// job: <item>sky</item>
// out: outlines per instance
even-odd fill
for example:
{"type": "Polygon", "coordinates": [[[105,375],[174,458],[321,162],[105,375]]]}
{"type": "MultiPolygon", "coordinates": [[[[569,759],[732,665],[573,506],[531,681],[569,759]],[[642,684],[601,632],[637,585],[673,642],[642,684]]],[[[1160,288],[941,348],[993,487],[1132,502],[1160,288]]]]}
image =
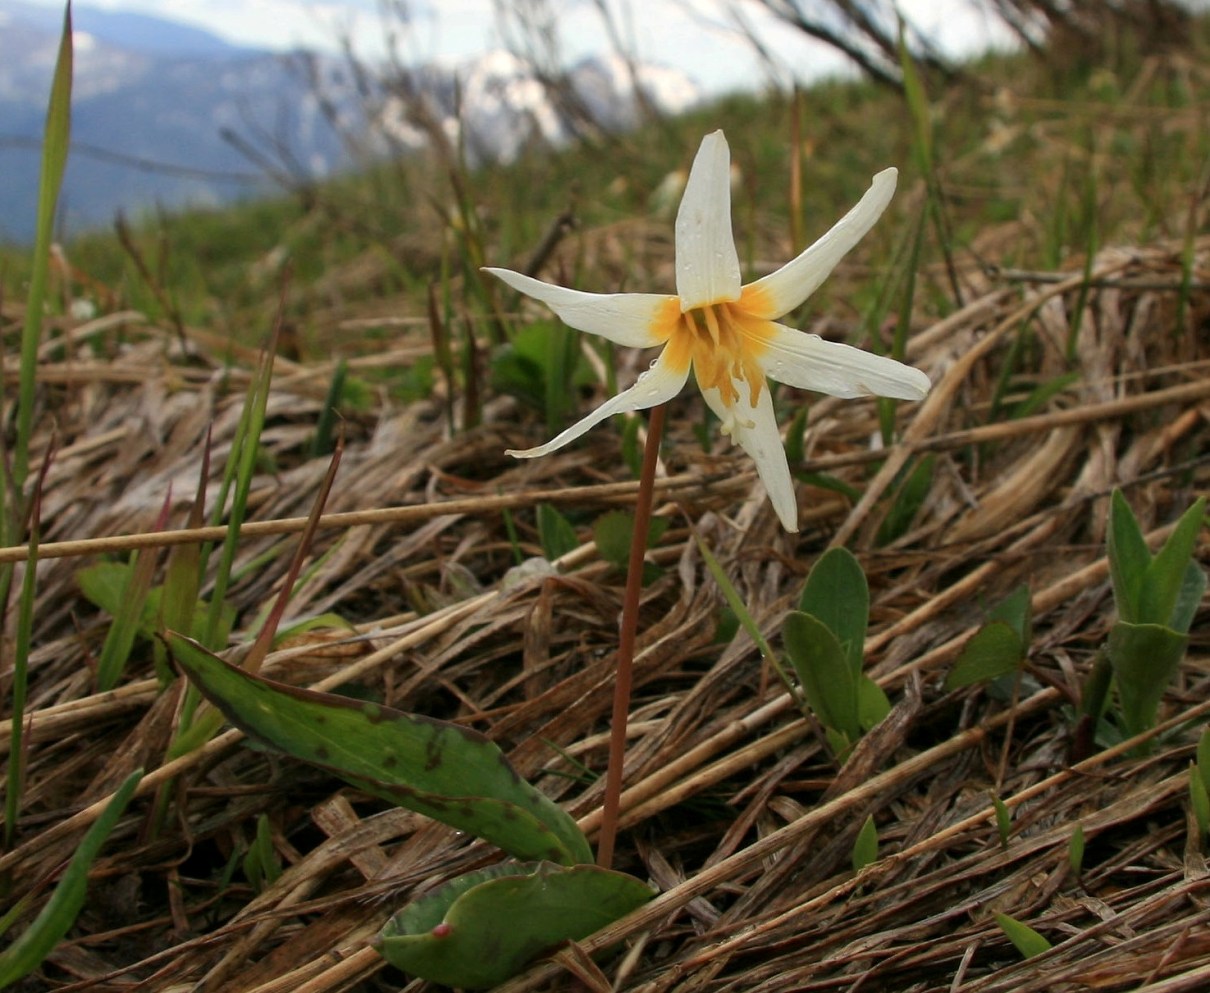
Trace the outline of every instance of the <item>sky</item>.
{"type": "MultiPolygon", "coordinates": [[[[371,61],[385,54],[384,23],[391,23],[406,61],[460,62],[507,43],[493,0],[395,0],[391,5],[407,12],[407,17],[382,18],[383,0],[76,0],[92,6],[153,14],[204,28],[232,42],[276,50],[303,47],[334,50],[340,38],[351,38],[355,52],[371,61]]],[[[551,0],[542,6],[559,11],[558,35],[566,62],[610,46],[598,6],[608,6],[628,48],[642,60],[678,67],[709,93],[758,88],[770,78],[749,44],[741,40],[727,14],[728,0],[551,0]]],[[[1009,41],[1006,32],[967,0],[901,0],[901,7],[918,27],[933,33],[944,50],[958,54],[1009,41]]],[[[750,14],[750,23],[783,64],[782,72],[804,80],[842,70],[844,62],[838,54],[781,25],[779,31],[749,3],[739,5],[750,14]]],[[[62,6],[62,0],[36,0],[48,6],[62,6]]],[[[525,0],[513,0],[509,7],[526,6],[525,0]]]]}

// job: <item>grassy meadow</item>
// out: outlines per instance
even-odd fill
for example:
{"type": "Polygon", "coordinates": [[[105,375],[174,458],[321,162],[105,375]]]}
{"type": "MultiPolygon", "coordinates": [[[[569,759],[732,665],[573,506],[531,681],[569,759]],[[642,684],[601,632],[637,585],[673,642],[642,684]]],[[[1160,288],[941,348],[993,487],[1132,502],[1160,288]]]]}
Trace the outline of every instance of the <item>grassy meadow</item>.
{"type": "MultiPolygon", "coordinates": [[[[118,230],[67,237],[51,252],[34,340],[27,305],[40,257],[27,249],[0,252],[0,328],[5,346],[2,719],[5,799],[0,918],[7,935],[51,934],[13,990],[292,993],[434,989],[385,963],[370,943],[393,912],[446,879],[501,861],[498,849],[244,737],[179,676],[162,634],[175,629],[273,679],[473,727],[499,745],[517,772],[572,815],[591,842],[599,829],[628,540],[614,526],[634,509],[646,417],[616,417],[554,455],[520,462],[504,453],[542,443],[646,370],[651,354],[600,345],[479,271],[495,264],[593,292],[672,292],[677,185],[705,133],[724,128],[733,153],[733,223],[745,279],[773,271],[829,228],[888,164],[900,168],[898,192],[884,217],[786,324],[906,360],[932,379],[926,401],[840,400],[778,386],[773,394],[799,500],[801,534],[783,531],[744,452],[728,444],[694,388],[671,403],[662,445],[639,625],[616,866],[657,888],[655,900],[496,987],[659,993],[1193,991],[1210,987],[1208,886],[1210,643],[1203,590],[1196,591],[1171,669],[1126,674],[1106,646],[1155,577],[1146,565],[1210,485],[1210,83],[1204,20],[1179,51],[987,56],[901,94],[868,82],[831,80],[800,92],[741,96],[564,150],[535,146],[509,166],[469,169],[454,146],[232,209],[143,217],[118,230]],[[854,553],[870,589],[863,672],[886,694],[890,714],[844,749],[774,670],[811,567],[834,545],[854,553]],[[1153,720],[1131,718],[1134,692],[1163,696],[1153,720]],[[1142,539],[1111,509],[1119,488],[1142,539]]],[[[1210,562],[1204,519],[1189,532],[1194,561],[1210,562]]]]}

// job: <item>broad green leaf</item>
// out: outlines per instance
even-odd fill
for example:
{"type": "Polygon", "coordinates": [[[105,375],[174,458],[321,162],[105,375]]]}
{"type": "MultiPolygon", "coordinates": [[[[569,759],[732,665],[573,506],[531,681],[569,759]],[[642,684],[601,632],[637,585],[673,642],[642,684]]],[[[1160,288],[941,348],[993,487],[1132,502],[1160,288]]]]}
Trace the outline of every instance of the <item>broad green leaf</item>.
{"type": "Polygon", "coordinates": [[[1032,639],[1032,608],[1030,592],[1027,584],[1022,583],[988,612],[988,621],[1002,621],[1010,626],[1020,639],[1023,648],[1027,651],[1032,639]]]}
{"type": "Polygon", "coordinates": [[[1107,646],[1107,655],[1113,670],[1125,732],[1130,736],[1143,732],[1154,726],[1160,700],[1176,672],[1188,642],[1188,637],[1163,626],[1151,624],[1134,624],[1118,621],[1111,629],[1107,646]]]}
{"type": "Polygon", "coordinates": [[[845,653],[831,630],[820,620],[813,615],[800,612],[790,612],[783,628],[783,638],[787,653],[798,676],[808,703],[824,725],[844,735],[851,744],[860,736],[857,680],[850,669],[845,653]]]}
{"type": "Polygon", "coordinates": [[[1139,621],[1172,627],[1173,614],[1185,583],[1188,569],[1193,560],[1193,554],[1198,534],[1202,527],[1205,510],[1205,498],[1200,498],[1182,515],[1165,543],[1148,566],[1139,596],[1139,621]]]}
{"type": "Polygon", "coordinates": [[[334,695],[300,689],[252,675],[220,659],[191,640],[170,632],[166,639],[177,662],[203,694],[235,725],[247,734],[293,756],[330,771],[367,792],[487,840],[519,858],[543,858],[564,864],[592,861],[589,845],[573,819],[550,799],[520,778],[496,745],[472,729],[334,695]]]}
{"type": "Polygon", "coordinates": [[[381,955],[398,968],[428,981],[464,989],[483,989],[505,982],[538,956],[568,940],[582,940],[650,900],[655,893],[634,877],[588,864],[567,868],[545,863],[495,866],[459,877],[404,908],[390,919],[374,943],[381,955]]]}
{"type": "Polygon", "coordinates": [[[539,504],[536,515],[539,537],[545,558],[552,561],[576,549],[579,543],[575,530],[565,517],[550,504],[539,504]]]}
{"type": "Polygon", "coordinates": [[[842,648],[850,671],[855,677],[862,672],[865,638],[868,621],[869,597],[867,581],[858,560],[844,547],[828,549],[812,566],[800,597],[799,610],[817,618],[831,631],[842,648]]]}
{"type": "Polygon", "coordinates": [[[876,825],[872,815],[866,819],[855,841],[852,856],[852,867],[855,873],[860,871],[877,860],[878,856],[878,838],[876,825]]]}
{"type": "Polygon", "coordinates": [[[883,721],[891,713],[891,705],[889,699],[878,683],[864,674],[859,674],[857,684],[859,726],[864,731],[868,731],[883,721]]]}
{"type": "Polygon", "coordinates": [[[81,841],[49,900],[28,928],[0,953],[0,990],[8,987],[37,968],[73,925],[85,901],[90,867],[122,815],[142,777],[142,770],[137,770],[126,778],[81,841]]]}
{"type": "Polygon", "coordinates": [[[953,668],[945,679],[945,688],[951,691],[969,685],[991,681],[1015,672],[1024,660],[1025,648],[1017,632],[1006,622],[998,620],[984,625],[964,646],[953,668]]]}
{"type": "Polygon", "coordinates": [[[1050,942],[1037,931],[1006,914],[996,913],[995,918],[997,923],[1024,958],[1030,958],[1048,950],[1052,947],[1050,942]]]}
{"type": "Polygon", "coordinates": [[[1124,621],[1135,624],[1143,619],[1140,611],[1141,591],[1152,559],[1134,514],[1119,489],[1115,489],[1111,496],[1107,535],[1107,552],[1118,615],[1124,621]]]}
{"type": "MultiPolygon", "coordinates": [[[[601,557],[611,564],[623,569],[627,567],[634,534],[634,516],[627,511],[609,511],[600,517],[594,524],[594,539],[601,557]]],[[[657,543],[669,526],[670,522],[667,518],[653,517],[648,528],[647,548],[657,543]]]]}

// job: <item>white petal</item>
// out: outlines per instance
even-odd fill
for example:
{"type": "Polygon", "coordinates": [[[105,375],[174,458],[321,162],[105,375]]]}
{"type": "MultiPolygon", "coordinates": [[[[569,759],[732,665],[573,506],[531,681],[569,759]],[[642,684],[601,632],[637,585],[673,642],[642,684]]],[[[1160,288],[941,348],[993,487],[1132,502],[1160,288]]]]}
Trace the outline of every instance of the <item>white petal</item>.
{"type": "Polygon", "coordinates": [[[674,398],[680,391],[688,377],[688,369],[679,372],[671,368],[661,353],[650,369],[641,374],[633,386],[611,398],[587,416],[543,445],[525,450],[511,450],[506,453],[518,458],[530,458],[543,456],[560,448],[579,437],[597,424],[614,414],[650,408],[674,398]]]}
{"type": "Polygon", "coordinates": [[[869,189],[859,202],[824,235],[793,260],[778,270],[752,284],[748,289],[759,289],[767,296],[768,310],[759,315],[771,319],[776,319],[797,307],[820,286],[838,263],[869,230],[881,215],[892,198],[897,183],[897,169],[890,168],[876,174],[869,189]]]}
{"type": "Polygon", "coordinates": [[[507,269],[486,267],[484,271],[492,273],[514,289],[547,305],[568,325],[578,330],[596,334],[620,345],[631,347],[650,347],[664,341],[653,333],[655,319],[670,297],[656,294],[596,294],[577,291],[542,281],[507,269]]]}
{"type": "Polygon", "coordinates": [[[767,343],[767,349],[760,357],[760,363],[770,378],[794,387],[816,391],[843,398],[852,398],[871,395],[909,400],[922,400],[932,385],[924,372],[903,363],[844,344],[826,341],[818,336],[776,324],[776,333],[767,343]]]}
{"type": "Polygon", "coordinates": [[[723,403],[717,387],[702,390],[706,402],[723,423],[733,439],[753,460],[776,514],[787,532],[798,532],[798,507],[790,471],[776,421],[769,388],[762,388],[755,409],[750,402],[750,393],[746,380],[736,380],[735,384],[740,396],[734,406],[729,408],[723,403]]]}
{"type": "Polygon", "coordinates": [[[732,233],[730,206],[730,158],[728,145],[721,129],[704,138],[691,168],[676,220],[675,240],[677,290],[684,310],[737,299],[741,289],[740,267],[732,233]]]}

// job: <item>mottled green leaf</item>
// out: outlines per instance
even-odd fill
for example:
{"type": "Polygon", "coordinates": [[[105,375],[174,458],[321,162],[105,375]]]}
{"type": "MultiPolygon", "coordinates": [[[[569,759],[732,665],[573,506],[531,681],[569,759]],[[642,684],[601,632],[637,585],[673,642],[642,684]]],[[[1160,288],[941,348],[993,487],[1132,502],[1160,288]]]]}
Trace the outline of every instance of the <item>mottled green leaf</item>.
{"type": "Polygon", "coordinates": [[[585,938],[650,900],[655,893],[635,877],[589,865],[566,868],[544,863],[496,866],[457,878],[408,906],[391,918],[375,942],[380,953],[395,966],[412,975],[451,987],[480,990],[507,981],[535,958],[563,942],[585,938]]]}
{"type": "Polygon", "coordinates": [[[542,858],[565,864],[592,861],[588,843],[570,815],[519,776],[496,745],[473,729],[339,696],[300,689],[252,675],[220,659],[191,640],[170,632],[166,638],[176,661],[205,696],[235,725],[247,734],[293,756],[331,771],[367,792],[480,837],[521,858],[542,858]]]}
{"type": "Polygon", "coordinates": [[[815,563],[808,574],[799,602],[799,610],[817,618],[831,631],[842,648],[851,673],[855,676],[862,671],[865,638],[868,621],[869,600],[868,585],[860,564],[853,554],[843,547],[828,549],[815,563]]]}
{"type": "Polygon", "coordinates": [[[1050,942],[1037,931],[1006,914],[998,913],[994,916],[997,923],[1024,958],[1030,958],[1048,950],[1052,947],[1050,942]]]}
{"type": "Polygon", "coordinates": [[[986,682],[1014,673],[1024,660],[1025,648],[1017,632],[1005,621],[993,621],[978,630],[974,636],[965,644],[953,668],[945,679],[945,689],[952,690],[974,684],[986,682]]]}

